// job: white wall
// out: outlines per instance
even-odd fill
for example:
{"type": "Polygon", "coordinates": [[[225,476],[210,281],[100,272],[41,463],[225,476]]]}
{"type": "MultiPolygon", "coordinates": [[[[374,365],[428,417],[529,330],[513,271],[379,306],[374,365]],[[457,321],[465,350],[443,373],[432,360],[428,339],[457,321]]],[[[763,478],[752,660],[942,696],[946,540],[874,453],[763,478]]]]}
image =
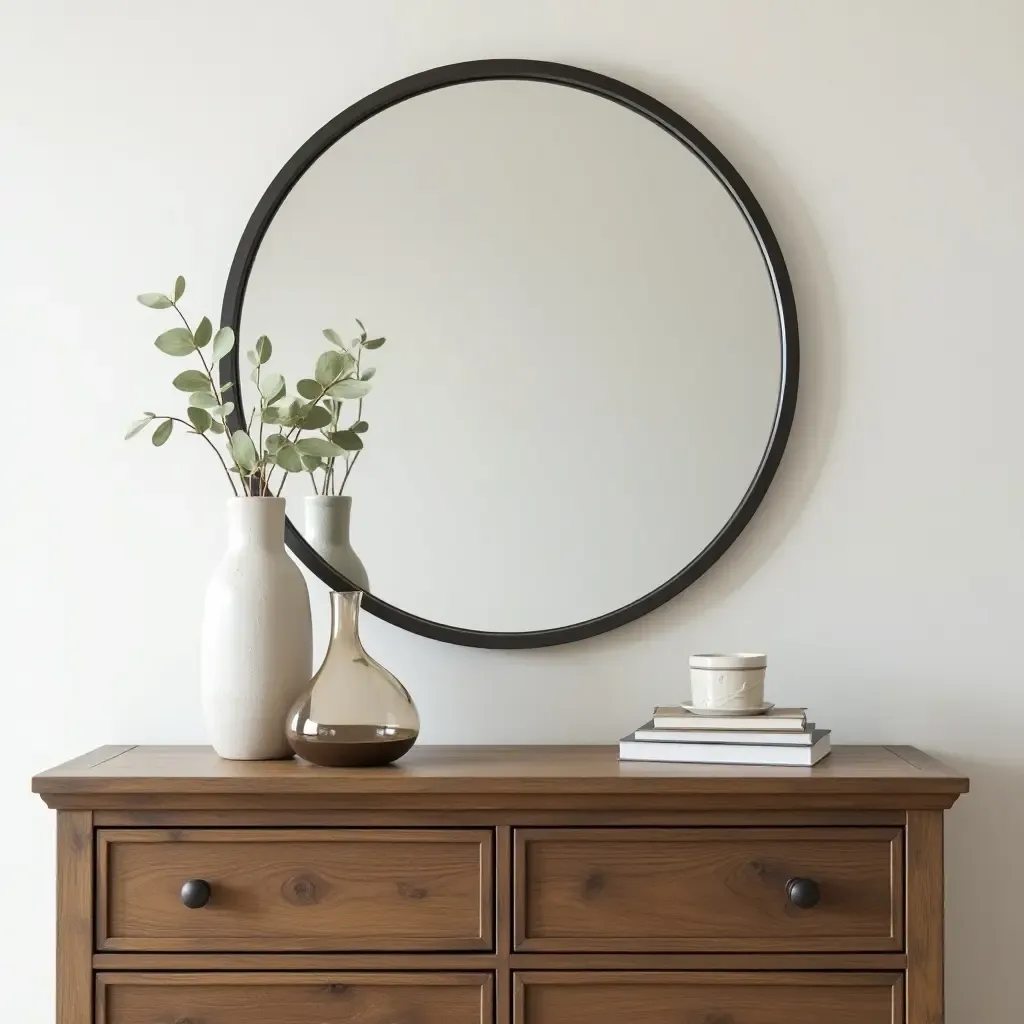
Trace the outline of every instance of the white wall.
{"type": "Polygon", "coordinates": [[[914,742],[970,772],[975,790],[948,816],[949,1024],[990,1024],[1017,1019],[1024,997],[1024,888],[1019,867],[1024,851],[1024,671],[1016,642],[1024,609],[1020,397],[1024,365],[1019,294],[1024,265],[1023,7],[1009,0],[595,0],[279,2],[1,0],[0,14],[0,330],[5,408],[2,639],[9,753],[1,781],[7,830],[0,861],[5,890],[0,1011],[24,1024],[51,1021],[53,818],[27,791],[29,773],[102,742],[199,742],[195,643],[202,583],[223,542],[220,472],[183,437],[159,451],[120,439],[135,411],[170,399],[166,363],[152,349],[153,318],[132,297],[186,273],[192,297],[214,315],[233,247],[261,191],[301,140],[350,101],[396,78],[440,63],[495,55],[545,58],[592,68],[647,90],[692,119],[736,164],[764,205],[785,249],[798,295],[805,353],[798,421],[780,476],[756,520],[724,560],[691,592],[635,626],[572,648],[513,654],[446,648],[373,624],[368,639],[418,696],[428,741],[610,741],[680,689],[687,652],[704,647],[768,649],[773,697],[810,706],[841,740],[914,742]]]}

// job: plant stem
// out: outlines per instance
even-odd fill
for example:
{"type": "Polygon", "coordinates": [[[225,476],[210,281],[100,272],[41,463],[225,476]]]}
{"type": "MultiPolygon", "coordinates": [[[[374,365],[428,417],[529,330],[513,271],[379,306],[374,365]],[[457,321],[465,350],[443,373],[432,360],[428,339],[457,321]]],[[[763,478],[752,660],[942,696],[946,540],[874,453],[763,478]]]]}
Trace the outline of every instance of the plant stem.
{"type": "Polygon", "coordinates": [[[315,495],[319,495],[321,493],[317,489],[315,475],[311,470],[309,474],[313,487],[315,495]]]}
{"type": "Polygon", "coordinates": [[[355,454],[351,460],[347,463],[347,468],[338,491],[339,496],[343,493],[346,482],[352,470],[362,451],[360,448],[355,454]]]}
{"type": "MultiPolygon", "coordinates": [[[[359,380],[361,371],[361,359],[363,352],[361,344],[356,360],[356,379],[359,380]]],[[[362,419],[363,398],[361,396],[358,400],[357,411],[357,421],[362,419]]]]}
{"type": "Polygon", "coordinates": [[[191,432],[196,434],[204,439],[208,443],[220,462],[231,487],[235,497],[239,496],[238,492],[227,466],[219,451],[206,434],[195,430],[194,425],[190,422],[174,416],[167,417],[155,417],[168,419],[183,424],[191,432]]]}
{"type": "MultiPolygon", "coordinates": [[[[217,385],[212,374],[210,367],[207,363],[200,348],[196,347],[195,350],[199,357],[203,366],[204,371],[211,386],[212,391],[217,397],[221,405],[223,405],[223,398],[221,390],[217,385]]],[[[232,461],[239,472],[239,476],[242,481],[243,490],[247,496],[252,496],[250,488],[246,485],[246,476],[234,456],[229,443],[228,444],[228,450],[231,455],[232,461]]],[[[186,328],[194,340],[194,333],[184,315],[181,311],[176,302],[172,302],[172,306],[186,328]]],[[[225,430],[225,434],[229,437],[226,419],[222,414],[220,421],[225,430]]],[[[246,425],[243,421],[243,429],[247,429],[246,425]]],[[[212,442],[207,438],[208,442],[212,447],[212,442]]],[[[240,394],[237,399],[240,403],[240,394]]],[[[242,412],[240,405],[238,410],[242,412]]],[[[225,461],[221,458],[222,463],[225,461]]]]}

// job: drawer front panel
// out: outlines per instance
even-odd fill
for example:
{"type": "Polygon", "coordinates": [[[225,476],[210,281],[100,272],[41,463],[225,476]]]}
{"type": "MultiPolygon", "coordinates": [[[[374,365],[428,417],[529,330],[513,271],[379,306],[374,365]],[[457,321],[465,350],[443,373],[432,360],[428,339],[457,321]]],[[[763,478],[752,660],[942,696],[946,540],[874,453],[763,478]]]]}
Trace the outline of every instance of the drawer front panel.
{"type": "Polygon", "coordinates": [[[892,951],[902,949],[902,832],[897,828],[665,829],[517,829],[515,845],[515,948],[522,951],[639,952],[751,952],[892,951]],[[818,904],[801,909],[786,892],[790,879],[807,878],[817,885],[818,904]]]}
{"type": "Polygon", "coordinates": [[[595,1024],[599,1022],[642,1022],[646,1024],[884,1024],[903,1024],[903,982],[900,974],[767,973],[605,972],[526,972],[515,975],[513,1024],[595,1024]]]}
{"type": "Polygon", "coordinates": [[[236,973],[214,974],[106,973],[97,975],[96,1024],[304,1024],[323,1022],[381,1024],[404,1021],[420,1024],[491,1024],[493,1000],[490,974],[386,974],[236,973]]]}
{"type": "Polygon", "coordinates": [[[491,949],[493,929],[492,833],[485,830],[194,830],[99,830],[98,835],[97,948],[110,951],[278,951],[454,951],[491,949]],[[182,885],[190,880],[208,885],[208,902],[191,910],[182,900],[182,885]]]}

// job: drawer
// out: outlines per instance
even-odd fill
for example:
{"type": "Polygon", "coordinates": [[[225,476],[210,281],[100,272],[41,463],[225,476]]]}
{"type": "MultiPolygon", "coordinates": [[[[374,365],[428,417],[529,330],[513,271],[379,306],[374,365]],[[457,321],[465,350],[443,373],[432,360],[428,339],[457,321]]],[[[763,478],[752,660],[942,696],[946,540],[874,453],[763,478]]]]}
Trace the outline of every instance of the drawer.
{"type": "Polygon", "coordinates": [[[515,974],[513,1024],[602,1024],[606,1022],[642,1022],[646,1024],[903,1024],[903,986],[901,974],[729,972],[636,972],[528,972],[515,974]]]}
{"type": "Polygon", "coordinates": [[[490,974],[370,973],[130,973],[97,974],[95,1024],[299,1024],[413,1022],[417,1024],[491,1024],[493,1002],[492,983],[490,974]]]}
{"type": "Polygon", "coordinates": [[[519,951],[607,952],[738,951],[807,952],[830,951],[892,951],[902,949],[902,832],[897,828],[769,828],[615,829],[518,829],[515,836],[514,945],[519,951]],[[820,895],[816,906],[801,908],[786,893],[790,879],[813,879],[820,895]]]}
{"type": "Polygon", "coordinates": [[[489,830],[240,829],[148,830],[98,830],[97,865],[97,948],[108,951],[454,951],[491,949],[493,933],[493,843],[489,830]],[[207,883],[210,897],[203,907],[190,909],[182,903],[182,885],[191,879],[207,883]]]}

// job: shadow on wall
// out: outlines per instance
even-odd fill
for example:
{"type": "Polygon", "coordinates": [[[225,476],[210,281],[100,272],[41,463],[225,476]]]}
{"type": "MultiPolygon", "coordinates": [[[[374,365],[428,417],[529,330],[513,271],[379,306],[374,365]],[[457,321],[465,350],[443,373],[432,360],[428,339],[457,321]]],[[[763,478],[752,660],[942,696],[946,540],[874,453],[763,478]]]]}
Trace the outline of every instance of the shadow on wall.
{"type": "Polygon", "coordinates": [[[1006,764],[951,758],[951,762],[971,778],[971,791],[947,813],[945,850],[947,887],[946,912],[946,952],[947,1020],[952,1024],[991,1024],[1021,1018],[1024,987],[1022,956],[1024,949],[1024,877],[1021,872],[1020,850],[1024,848],[1024,763],[1006,764]]]}

